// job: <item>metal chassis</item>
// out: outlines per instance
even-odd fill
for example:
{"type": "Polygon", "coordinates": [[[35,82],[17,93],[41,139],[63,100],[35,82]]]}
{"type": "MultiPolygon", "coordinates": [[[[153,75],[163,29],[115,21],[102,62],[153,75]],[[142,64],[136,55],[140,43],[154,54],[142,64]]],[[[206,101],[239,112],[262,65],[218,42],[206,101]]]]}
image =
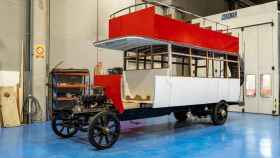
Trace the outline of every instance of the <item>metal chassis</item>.
{"type": "MultiPolygon", "coordinates": [[[[211,114],[212,112],[213,107],[219,103],[208,103],[210,104],[191,105],[179,106],[175,107],[155,108],[150,107],[142,108],[128,109],[126,110],[122,113],[118,113],[118,111],[117,110],[113,108],[109,108],[105,107],[97,108],[89,112],[86,112],[74,113],[70,110],[58,110],[53,112],[53,115],[61,115],[60,118],[63,119],[63,114],[66,115],[71,115],[72,120],[78,119],[81,117],[91,117],[99,113],[100,112],[112,112],[116,114],[120,121],[134,120],[139,119],[143,119],[147,118],[163,116],[164,115],[168,115],[172,113],[179,112],[191,112],[193,115],[198,116],[206,116],[211,114]]],[[[227,105],[236,105],[241,104],[238,102],[226,102],[227,105]]]]}

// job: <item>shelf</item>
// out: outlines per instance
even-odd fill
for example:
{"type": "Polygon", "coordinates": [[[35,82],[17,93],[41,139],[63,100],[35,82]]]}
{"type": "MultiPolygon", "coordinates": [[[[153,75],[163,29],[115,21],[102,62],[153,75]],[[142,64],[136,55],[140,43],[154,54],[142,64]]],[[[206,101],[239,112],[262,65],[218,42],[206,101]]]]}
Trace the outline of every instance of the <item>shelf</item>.
{"type": "Polygon", "coordinates": [[[77,96],[82,96],[87,94],[88,93],[89,95],[89,90],[90,84],[89,86],[90,78],[90,74],[88,69],[53,69],[51,73],[52,80],[50,85],[49,83],[49,85],[52,89],[52,108],[55,109],[62,109],[60,110],[66,109],[70,109],[70,111],[73,107],[73,103],[77,101],[77,96]],[[70,94],[72,95],[67,95],[70,94]]]}
{"type": "Polygon", "coordinates": [[[59,97],[55,98],[55,100],[60,101],[72,101],[76,99],[77,98],[71,97],[59,97]]]}
{"type": "Polygon", "coordinates": [[[89,73],[69,73],[59,72],[55,72],[54,75],[67,76],[89,76],[89,73]]]}
{"type": "Polygon", "coordinates": [[[87,69],[56,69],[52,70],[52,73],[89,73],[89,70],[87,69]]]}
{"type": "Polygon", "coordinates": [[[68,89],[80,89],[87,88],[87,85],[86,84],[82,84],[78,83],[74,84],[63,83],[61,84],[54,85],[55,88],[68,89]]]}

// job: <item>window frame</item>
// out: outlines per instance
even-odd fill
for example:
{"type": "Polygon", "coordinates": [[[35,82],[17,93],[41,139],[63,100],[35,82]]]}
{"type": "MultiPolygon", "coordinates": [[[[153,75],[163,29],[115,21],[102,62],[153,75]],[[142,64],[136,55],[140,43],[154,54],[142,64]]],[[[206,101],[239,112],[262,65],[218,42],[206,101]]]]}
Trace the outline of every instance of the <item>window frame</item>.
{"type": "MultiPolygon", "coordinates": [[[[172,68],[176,67],[175,72],[175,76],[189,77],[206,78],[233,78],[240,79],[240,59],[239,55],[229,54],[206,50],[195,48],[173,45],[172,46],[172,68]],[[205,65],[199,66],[199,64],[193,64],[194,59],[199,60],[203,60],[205,65]],[[219,76],[215,76],[215,68],[216,66],[215,62],[219,62],[219,76]],[[205,69],[202,75],[197,74],[197,69],[201,68],[205,69]],[[177,72],[177,65],[178,64],[181,70],[177,72]],[[236,67],[232,64],[229,63],[236,63],[236,67]]],[[[155,46],[144,46],[149,50],[145,50],[148,52],[144,52],[138,51],[142,48],[135,48],[131,51],[126,51],[124,54],[124,71],[146,70],[157,69],[169,69],[169,60],[168,49],[167,45],[162,45],[156,49],[161,49],[156,51],[155,46]],[[135,60],[136,68],[134,69],[127,69],[127,67],[129,60],[135,60]],[[137,53],[135,56],[128,56],[129,52],[137,53]],[[155,63],[161,63],[161,66],[155,68],[155,63]],[[139,63],[140,64],[144,63],[143,69],[140,69],[139,63]],[[152,64],[147,69],[147,63],[152,64]],[[160,56],[159,60],[155,59],[156,56],[160,56]],[[138,54],[141,53],[141,55],[138,54]]]]}

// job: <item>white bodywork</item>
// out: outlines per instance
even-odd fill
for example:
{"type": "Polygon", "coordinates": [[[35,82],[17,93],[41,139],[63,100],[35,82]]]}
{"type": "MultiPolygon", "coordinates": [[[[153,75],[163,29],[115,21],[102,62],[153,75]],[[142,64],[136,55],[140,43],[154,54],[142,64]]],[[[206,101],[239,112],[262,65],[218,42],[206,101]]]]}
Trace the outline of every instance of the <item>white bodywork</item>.
{"type": "Polygon", "coordinates": [[[153,107],[155,108],[168,107],[188,105],[195,105],[213,103],[217,103],[223,100],[230,102],[238,102],[240,94],[240,87],[239,89],[240,80],[238,79],[209,78],[180,77],[157,76],[155,78],[155,93],[153,107]]]}
{"type": "Polygon", "coordinates": [[[129,96],[136,97],[134,96],[139,95],[143,98],[146,98],[146,96],[150,96],[152,101],[154,98],[154,89],[156,81],[155,80],[155,76],[160,76],[158,75],[165,76],[166,76],[168,71],[168,69],[153,69],[151,70],[138,70],[134,71],[134,70],[124,72],[124,87],[123,96],[129,96]]]}
{"type": "MultiPolygon", "coordinates": [[[[195,105],[211,103],[216,103],[222,100],[229,102],[238,102],[240,94],[240,79],[208,78],[185,77],[167,76],[168,69],[155,69],[149,70],[125,71],[123,83],[124,87],[123,97],[128,95],[134,97],[137,95],[143,98],[150,95],[151,99],[150,102],[153,106],[153,108],[172,107],[176,106],[195,105]]],[[[135,103],[134,108],[136,108],[139,106],[135,103]]],[[[130,103],[129,107],[124,108],[132,108],[130,103]]],[[[140,103],[142,101],[137,101],[140,103]]]]}

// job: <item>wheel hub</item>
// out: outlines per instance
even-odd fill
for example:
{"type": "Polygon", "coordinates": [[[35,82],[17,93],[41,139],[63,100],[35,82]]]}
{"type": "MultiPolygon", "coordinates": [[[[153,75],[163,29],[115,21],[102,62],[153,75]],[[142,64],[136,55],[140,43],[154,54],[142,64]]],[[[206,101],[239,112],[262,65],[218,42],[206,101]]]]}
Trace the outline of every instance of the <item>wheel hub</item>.
{"type": "Polygon", "coordinates": [[[226,111],[223,109],[220,110],[220,115],[223,117],[227,116],[226,115],[226,111]]]}
{"type": "Polygon", "coordinates": [[[103,127],[102,130],[103,135],[104,134],[108,134],[110,131],[110,129],[106,127],[103,127]]]}

